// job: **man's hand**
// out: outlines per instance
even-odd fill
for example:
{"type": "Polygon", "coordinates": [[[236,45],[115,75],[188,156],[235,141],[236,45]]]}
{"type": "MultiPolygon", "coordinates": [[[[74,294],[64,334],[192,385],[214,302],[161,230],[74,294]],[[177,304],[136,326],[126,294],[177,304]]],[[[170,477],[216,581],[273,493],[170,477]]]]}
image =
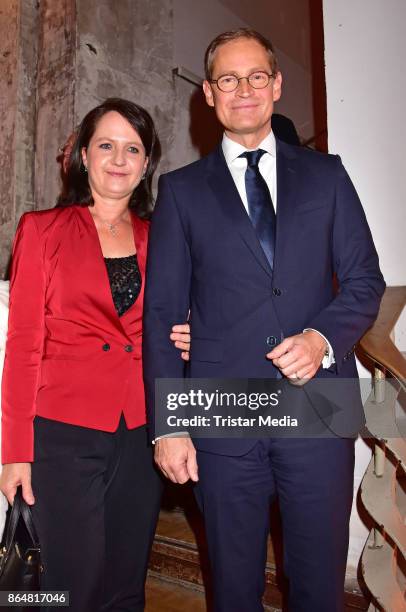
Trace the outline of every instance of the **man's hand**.
{"type": "Polygon", "coordinates": [[[190,351],[191,336],[190,335],[190,325],[187,323],[183,324],[179,324],[172,327],[172,332],[169,337],[177,348],[182,350],[181,356],[184,361],[189,361],[190,351]]]}
{"type": "Polygon", "coordinates": [[[321,365],[327,346],[323,337],[315,331],[307,331],[303,333],[293,336],[287,338],[270,352],[266,355],[281,372],[294,383],[295,380],[300,380],[302,384],[313,377],[321,365]]]}
{"type": "Polygon", "coordinates": [[[3,466],[3,469],[0,478],[0,489],[11,505],[13,503],[17,487],[22,484],[22,495],[27,504],[32,505],[36,502],[35,501],[31,485],[31,463],[11,463],[3,466]]]}
{"type": "Polygon", "coordinates": [[[165,476],[175,483],[184,484],[190,479],[196,483],[198,480],[198,468],[196,460],[196,451],[190,437],[166,437],[158,440],[155,445],[155,461],[165,476]]]}

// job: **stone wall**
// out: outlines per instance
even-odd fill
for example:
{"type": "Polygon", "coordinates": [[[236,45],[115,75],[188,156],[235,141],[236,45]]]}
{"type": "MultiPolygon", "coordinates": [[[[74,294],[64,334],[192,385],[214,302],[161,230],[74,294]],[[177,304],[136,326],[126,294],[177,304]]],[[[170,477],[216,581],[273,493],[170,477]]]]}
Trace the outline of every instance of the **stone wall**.
{"type": "MultiPolygon", "coordinates": [[[[0,66],[3,86],[0,91],[0,276],[5,274],[12,239],[18,219],[24,211],[53,207],[61,187],[58,151],[74,128],[89,110],[106,98],[116,96],[131,99],[148,109],[155,120],[162,144],[163,156],[157,175],[190,162],[211,150],[218,141],[221,132],[215,119],[213,110],[206,105],[200,88],[174,75],[173,69],[181,65],[190,69],[196,64],[197,74],[202,74],[204,45],[220,30],[245,24],[217,0],[210,0],[208,6],[183,0],[9,0],[0,4],[0,39],[3,43],[0,55],[0,66]]],[[[304,105],[303,90],[309,90],[300,74],[291,67],[293,78],[287,90],[286,104],[291,98],[298,107],[289,108],[289,114],[297,119],[299,128],[312,121],[311,101],[304,105]],[[298,96],[295,87],[303,92],[298,96]]]]}
{"type": "Polygon", "coordinates": [[[148,109],[156,122],[163,148],[162,162],[157,174],[198,157],[198,149],[190,145],[188,118],[190,97],[194,87],[178,80],[172,73],[174,37],[172,0],[121,0],[115,4],[108,0],[22,0],[11,0],[5,10],[0,7],[0,36],[4,42],[4,50],[0,57],[0,66],[5,85],[0,92],[0,136],[2,145],[0,149],[0,264],[2,276],[6,274],[12,237],[21,214],[28,210],[53,207],[61,187],[58,151],[74,128],[88,111],[107,97],[118,96],[133,100],[148,109]],[[184,125],[186,134],[180,137],[179,131],[184,125]],[[182,154],[174,153],[174,144],[182,154]]]}
{"type": "Polygon", "coordinates": [[[41,0],[39,11],[38,54],[38,63],[36,89],[37,105],[36,136],[35,193],[35,209],[46,209],[54,206],[61,187],[60,176],[60,166],[57,160],[60,148],[73,130],[75,122],[74,113],[74,94],[76,86],[76,0],[41,0]]]}
{"type": "Polygon", "coordinates": [[[9,260],[10,246],[16,223],[22,212],[33,208],[35,111],[36,111],[35,89],[37,30],[37,9],[35,0],[11,0],[0,5],[0,38],[2,42],[2,50],[0,54],[0,70],[2,87],[0,89],[0,259],[1,272],[5,271],[9,260]]]}
{"type": "Polygon", "coordinates": [[[2,79],[0,94],[0,260],[1,276],[6,276],[12,239],[19,219],[24,212],[53,206],[60,188],[59,169],[57,162],[58,148],[64,141],[65,135],[73,126],[74,53],[75,49],[75,0],[14,0],[0,4],[0,38],[3,43],[3,50],[0,54],[0,67],[2,79]]]}
{"type": "Polygon", "coordinates": [[[174,136],[174,121],[176,102],[174,82],[172,73],[173,63],[173,23],[172,0],[121,0],[115,4],[108,0],[77,0],[77,53],[75,101],[75,115],[77,122],[93,107],[108,97],[117,96],[132,100],[146,108],[151,114],[156,123],[163,149],[163,154],[160,173],[169,169],[169,154],[171,150],[174,136]]]}
{"type": "Polygon", "coordinates": [[[16,115],[14,103],[17,92],[17,58],[19,13],[17,0],[11,0],[6,13],[6,7],[0,7],[0,37],[2,41],[2,50],[0,54],[0,66],[2,85],[0,89],[0,136],[2,145],[0,149],[0,254],[3,263],[7,257],[8,245],[8,238],[11,228],[14,211],[14,178],[11,171],[14,165],[14,158],[15,126],[16,115]]]}

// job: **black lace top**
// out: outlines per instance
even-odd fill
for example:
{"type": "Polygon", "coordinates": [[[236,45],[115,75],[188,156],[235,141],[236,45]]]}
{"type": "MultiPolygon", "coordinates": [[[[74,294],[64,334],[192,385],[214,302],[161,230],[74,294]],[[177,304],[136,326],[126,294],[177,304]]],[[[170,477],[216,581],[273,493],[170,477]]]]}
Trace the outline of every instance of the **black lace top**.
{"type": "Polygon", "coordinates": [[[104,258],[108,273],[114,304],[118,315],[121,316],[134,304],[140,292],[142,284],[141,274],[139,268],[136,254],[125,257],[113,258],[104,258]]]}

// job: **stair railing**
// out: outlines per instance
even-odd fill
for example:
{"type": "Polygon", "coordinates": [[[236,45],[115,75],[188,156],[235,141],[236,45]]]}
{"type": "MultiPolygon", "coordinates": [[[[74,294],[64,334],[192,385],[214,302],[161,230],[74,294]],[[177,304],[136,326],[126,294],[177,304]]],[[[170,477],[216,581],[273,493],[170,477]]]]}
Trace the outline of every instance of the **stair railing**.
{"type": "Polygon", "coordinates": [[[374,448],[373,456],[364,476],[361,486],[361,501],[375,524],[370,533],[361,557],[361,572],[373,599],[368,611],[406,612],[405,592],[406,586],[405,566],[406,562],[406,488],[406,412],[405,408],[406,390],[406,357],[396,347],[394,341],[394,328],[406,304],[406,287],[388,287],[385,292],[377,320],[360,342],[361,348],[374,364],[373,387],[364,407],[368,429],[373,438],[374,448]]]}

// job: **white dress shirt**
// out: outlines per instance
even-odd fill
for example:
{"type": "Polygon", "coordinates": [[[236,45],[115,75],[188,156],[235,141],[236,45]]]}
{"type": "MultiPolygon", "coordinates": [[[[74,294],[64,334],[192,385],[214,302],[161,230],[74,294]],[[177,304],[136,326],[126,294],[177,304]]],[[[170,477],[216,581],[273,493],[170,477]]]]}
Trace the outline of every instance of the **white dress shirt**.
{"type": "MultiPolygon", "coordinates": [[[[240,144],[235,142],[224,134],[222,142],[222,148],[225,159],[244,206],[248,213],[248,203],[245,185],[245,174],[247,167],[247,159],[238,157],[243,153],[248,150],[240,144]]],[[[259,170],[265,181],[270,192],[275,211],[276,213],[277,199],[276,155],[276,142],[272,130],[267,137],[261,142],[257,148],[267,152],[260,158],[258,166],[259,170]]]]}

